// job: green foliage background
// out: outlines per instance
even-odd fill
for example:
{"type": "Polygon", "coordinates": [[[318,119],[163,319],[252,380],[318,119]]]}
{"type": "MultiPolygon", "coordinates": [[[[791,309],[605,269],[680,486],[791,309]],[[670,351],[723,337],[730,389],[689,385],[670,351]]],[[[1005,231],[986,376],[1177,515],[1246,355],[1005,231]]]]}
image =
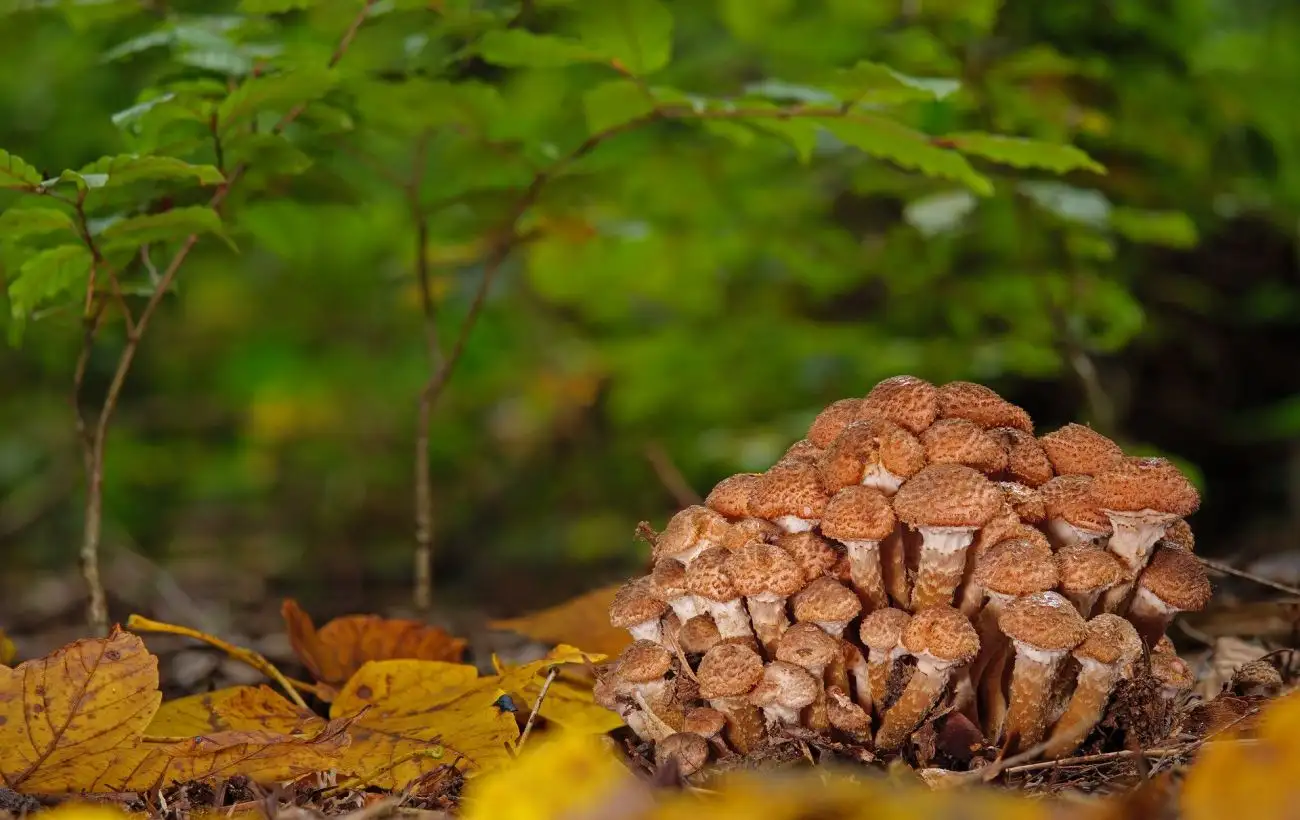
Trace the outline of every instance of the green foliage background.
{"type": "MultiPolygon", "coordinates": [[[[69,173],[48,189],[74,202],[84,191],[90,229],[135,310],[143,307],[157,272],[189,233],[203,234],[145,337],[107,445],[106,552],[137,550],[170,567],[204,566],[202,579],[255,578],[253,596],[288,589],[325,608],[369,605],[405,591],[410,574],[415,400],[430,371],[416,270],[424,254],[443,350],[452,349],[502,225],[536,177],[592,136],[658,110],[661,118],[606,140],[546,182],[488,296],[432,425],[439,586],[447,603],[472,599],[500,613],[547,602],[637,567],[642,551],[630,532],[641,517],[660,525],[675,507],[672,471],[701,494],[727,473],[767,467],[824,404],[896,373],[986,381],[1029,408],[1043,430],[1073,419],[1090,421],[1135,449],[1183,459],[1207,492],[1197,527],[1210,551],[1245,550],[1296,530],[1286,449],[1300,427],[1296,230],[1300,204],[1300,9],[1270,0],[1116,0],[1106,5],[983,0],[723,0],[719,2],[378,0],[336,68],[326,69],[361,0],[0,0],[0,149],[14,189],[69,173]],[[206,209],[215,182],[247,163],[218,214],[206,209]],[[302,103],[304,113],[280,135],[272,126],[302,103]],[[187,163],[114,159],[122,154],[174,157],[187,163]]],[[[10,579],[71,566],[80,537],[81,460],[69,401],[90,257],[77,243],[75,211],[47,196],[0,189],[0,274],[7,286],[10,347],[0,352],[0,546],[10,579]]],[[[126,333],[111,307],[87,371],[87,409],[98,407],[126,333]]]]}

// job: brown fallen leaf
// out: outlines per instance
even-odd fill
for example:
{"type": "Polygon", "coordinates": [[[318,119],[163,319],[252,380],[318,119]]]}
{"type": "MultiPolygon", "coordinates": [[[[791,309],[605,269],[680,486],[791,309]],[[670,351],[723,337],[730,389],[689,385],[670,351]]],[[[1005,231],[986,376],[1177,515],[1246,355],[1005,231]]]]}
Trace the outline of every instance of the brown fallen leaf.
{"type": "Polygon", "coordinates": [[[412,620],[382,618],[374,615],[350,615],[333,619],[317,630],[309,615],[290,597],[282,602],[282,613],[294,652],[317,680],[334,688],[340,687],[367,662],[380,660],[413,659],[454,663],[462,659],[467,642],[452,636],[442,629],[412,620]]]}
{"type": "Polygon", "coordinates": [[[558,605],[517,618],[489,622],[490,628],[514,631],[546,644],[565,644],[581,647],[586,651],[612,656],[619,654],[632,640],[627,630],[613,628],[609,623],[608,609],[621,583],[596,589],[558,605]]]}
{"type": "Polygon", "coordinates": [[[8,788],[24,791],[55,792],[89,790],[99,784],[99,774],[113,767],[115,759],[136,743],[159,707],[157,659],[146,650],[140,638],[115,627],[109,638],[79,640],[42,658],[27,661],[14,668],[0,668],[0,778],[8,788]]]}
{"type": "Polygon", "coordinates": [[[164,702],[145,731],[151,736],[186,736],[225,731],[250,731],[263,730],[291,736],[315,735],[325,729],[326,721],[313,712],[301,709],[267,685],[232,687],[202,694],[184,697],[164,702]]]}

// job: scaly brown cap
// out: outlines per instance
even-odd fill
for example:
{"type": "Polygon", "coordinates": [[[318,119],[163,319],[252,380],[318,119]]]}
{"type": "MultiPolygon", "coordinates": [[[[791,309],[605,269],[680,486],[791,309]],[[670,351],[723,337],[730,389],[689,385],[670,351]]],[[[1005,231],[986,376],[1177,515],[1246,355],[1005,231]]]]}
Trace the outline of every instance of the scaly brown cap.
{"type": "Polygon", "coordinates": [[[1071,650],[1083,642],[1087,634],[1086,623],[1072,603],[1058,593],[1046,590],[1018,598],[1008,604],[997,619],[1000,630],[1011,639],[1028,644],[1035,648],[1048,651],[1071,650]]]}
{"type": "Polygon", "coordinates": [[[818,447],[806,439],[801,439],[790,446],[785,452],[778,462],[802,461],[810,463],[814,463],[821,456],[823,449],[818,447]]]}
{"type": "Polygon", "coordinates": [[[964,418],[974,422],[984,428],[1009,427],[1033,434],[1033,424],[1028,414],[1021,408],[1006,400],[990,388],[973,382],[955,381],[939,387],[937,393],[939,409],[939,418],[964,418]]]}
{"type": "Polygon", "coordinates": [[[843,487],[860,484],[867,467],[878,464],[890,473],[901,478],[912,476],[925,465],[925,449],[914,436],[902,427],[882,419],[870,419],[854,422],[847,426],[825,450],[817,463],[821,483],[828,492],[833,492],[843,487]]]}
{"type": "Polygon", "coordinates": [[[668,609],[667,603],[654,594],[652,577],[644,576],[625,583],[616,593],[610,605],[609,612],[610,624],[617,628],[628,628],[635,625],[660,618],[668,609]]]}
{"type": "Polygon", "coordinates": [[[1184,550],[1194,553],[1195,539],[1192,529],[1186,520],[1180,518],[1169,524],[1160,540],[1163,545],[1184,550]]]}
{"type": "Polygon", "coordinates": [[[810,583],[792,599],[794,617],[798,621],[834,622],[851,620],[861,612],[861,602],[853,590],[831,577],[823,576],[810,583]]]}
{"type": "Polygon", "coordinates": [[[729,576],[736,591],[742,596],[756,596],[766,593],[784,597],[791,596],[804,587],[805,580],[802,568],[786,551],[777,545],[756,541],[751,541],[742,548],[730,554],[724,563],[723,570],[729,576]]]}
{"type": "Polygon", "coordinates": [[[957,464],[936,464],[927,466],[902,485],[894,498],[893,507],[898,518],[914,528],[923,527],[966,527],[974,529],[981,527],[991,519],[1003,503],[1003,496],[994,483],[976,470],[957,464]]]}
{"type": "Polygon", "coordinates": [[[740,597],[734,587],[730,578],[724,570],[724,564],[731,553],[720,547],[713,547],[702,552],[698,555],[687,570],[686,579],[687,588],[690,593],[716,601],[730,601],[740,597]]]}
{"type": "Polygon", "coordinates": [[[1046,503],[1043,494],[1038,490],[1017,482],[998,482],[997,486],[1003,493],[1006,500],[1012,507],[1019,518],[1026,523],[1035,524],[1043,522],[1046,518],[1046,503]]]}
{"type": "Polygon", "coordinates": [[[938,415],[937,389],[930,382],[908,375],[899,375],[884,380],[875,385],[863,401],[859,412],[861,418],[875,417],[887,420],[917,434],[929,427],[938,415]]]}
{"type": "Polygon", "coordinates": [[[852,736],[862,736],[870,730],[870,718],[862,707],[852,701],[839,687],[832,686],[827,688],[827,717],[832,726],[852,736]]]}
{"type": "Polygon", "coordinates": [[[761,681],[749,695],[749,702],[755,706],[772,706],[777,705],[793,708],[802,708],[811,704],[818,696],[820,689],[818,682],[802,667],[793,663],[776,660],[767,664],[761,681]]]}
{"type": "Polygon", "coordinates": [[[803,571],[805,580],[810,582],[832,571],[841,555],[832,542],[812,531],[782,535],[775,543],[790,554],[803,571]]]}
{"type": "Polygon", "coordinates": [[[712,509],[699,505],[692,505],[681,510],[674,515],[656,541],[653,551],[654,559],[687,555],[703,541],[718,545],[726,535],[730,525],[726,518],[712,509]]]}
{"type": "Polygon", "coordinates": [[[1024,539],[1013,539],[1000,542],[994,546],[979,559],[974,575],[975,582],[985,589],[1003,595],[1022,596],[1052,589],[1058,583],[1059,577],[1053,555],[1032,542],[1024,539]]]}
{"type": "Polygon", "coordinates": [[[1116,462],[1096,476],[1091,488],[1092,497],[1099,508],[1122,512],[1134,512],[1149,509],[1157,512],[1185,518],[1199,509],[1200,500],[1198,492],[1176,466],[1166,459],[1127,457],[1116,462]]]}
{"type": "Polygon", "coordinates": [[[759,655],[747,645],[732,643],[722,643],[707,652],[701,660],[696,675],[700,685],[700,696],[705,699],[732,697],[746,695],[756,686],[763,676],[764,665],[759,655]]]}
{"type": "Polygon", "coordinates": [[[1207,574],[1201,563],[1193,554],[1179,549],[1161,548],[1156,551],[1150,562],[1140,575],[1138,581],[1139,586],[1148,590],[1168,606],[1181,611],[1197,611],[1203,608],[1210,599],[1212,592],[1207,574]]]}
{"type": "Polygon", "coordinates": [[[697,734],[685,732],[678,732],[664,738],[656,743],[654,748],[656,766],[661,768],[667,765],[669,760],[675,760],[680,774],[684,776],[689,776],[701,770],[708,761],[709,750],[708,742],[697,734]]]}
{"type": "Polygon", "coordinates": [[[1096,480],[1086,475],[1061,475],[1039,487],[1044,499],[1046,515],[1051,519],[1059,518],[1082,531],[1098,535],[1109,535],[1113,530],[1111,522],[1099,507],[1092,492],[1096,480]]]}
{"type": "Polygon", "coordinates": [[[678,630],[678,642],[684,652],[691,654],[703,654],[722,640],[714,620],[708,615],[697,615],[687,620],[678,630]]]}
{"type": "Polygon", "coordinates": [[[671,558],[662,558],[655,562],[651,575],[653,592],[656,596],[665,601],[689,594],[686,585],[686,568],[681,562],[671,558]]]}
{"type": "Polygon", "coordinates": [[[902,642],[907,651],[914,655],[927,653],[941,660],[957,663],[967,663],[978,654],[980,644],[977,632],[965,615],[951,606],[941,605],[924,609],[914,614],[903,630],[902,642]]]}
{"type": "Polygon", "coordinates": [[[784,532],[780,527],[765,519],[752,517],[747,517],[734,522],[720,544],[724,548],[731,551],[737,550],[750,541],[755,540],[771,543],[775,543],[784,532]]]}
{"type": "Polygon", "coordinates": [[[1151,676],[1164,686],[1180,691],[1185,691],[1191,688],[1194,683],[1194,677],[1188,665],[1178,656],[1171,652],[1153,652],[1150,656],[1151,676]]]}
{"type": "Polygon", "coordinates": [[[858,419],[864,400],[859,398],[847,398],[834,401],[820,412],[810,427],[805,439],[818,448],[827,448],[848,424],[858,419]]]}
{"type": "Polygon", "coordinates": [[[1007,467],[1007,455],[996,439],[978,425],[966,419],[953,418],[940,420],[918,435],[925,449],[927,460],[931,463],[952,463],[965,465],[986,474],[999,473],[1007,467]]]}
{"type": "Polygon", "coordinates": [[[720,711],[706,707],[693,707],[685,710],[683,725],[683,730],[700,736],[706,739],[710,739],[717,736],[725,726],[725,715],[720,711]]]}
{"type": "Polygon", "coordinates": [[[1114,554],[1091,544],[1080,543],[1062,548],[1055,556],[1059,575],[1059,583],[1061,591],[1072,594],[1084,594],[1107,589],[1123,581],[1127,575],[1124,566],[1114,554]]]}
{"type": "Polygon", "coordinates": [[[1030,434],[1022,430],[1010,427],[998,427],[987,431],[1003,449],[1007,456],[1006,474],[1015,481],[1031,487],[1037,487],[1051,479],[1055,474],[1051,463],[1041,444],[1030,434]]]}
{"type": "Polygon", "coordinates": [[[631,683],[642,683],[662,678],[669,671],[673,657],[669,651],[659,644],[646,640],[637,640],[625,648],[618,658],[616,669],[618,676],[631,683]]]}
{"type": "Polygon", "coordinates": [[[860,641],[872,652],[890,652],[902,642],[902,635],[912,616],[906,611],[895,608],[882,608],[874,611],[865,616],[859,628],[860,641]]]}
{"type": "Polygon", "coordinates": [[[1129,621],[1118,615],[1106,613],[1097,615],[1086,622],[1087,633],[1085,639],[1074,651],[1075,658],[1088,659],[1109,665],[1132,662],[1141,656],[1143,648],[1141,640],[1136,630],[1129,621]]]}
{"type": "Polygon", "coordinates": [[[749,503],[750,495],[761,474],[757,473],[742,473],[727,477],[716,484],[705,500],[705,505],[730,519],[744,518],[749,515],[749,503]]]}
{"type": "Polygon", "coordinates": [[[810,622],[794,624],[785,631],[777,645],[776,658],[806,668],[823,667],[833,661],[840,654],[839,641],[829,635],[815,624],[810,622]]]}
{"type": "Polygon", "coordinates": [[[1023,523],[1011,532],[1004,540],[1023,540],[1040,549],[1045,554],[1050,555],[1053,550],[1050,541],[1044,533],[1035,527],[1023,523]]]}
{"type": "Polygon", "coordinates": [[[813,465],[799,462],[790,462],[775,465],[760,477],[753,488],[749,504],[750,514],[771,520],[791,516],[812,520],[819,520],[830,497],[822,488],[817,469],[813,465]]]}
{"type": "Polygon", "coordinates": [[[820,528],[826,537],[843,541],[852,540],[882,540],[893,533],[896,523],[895,515],[888,498],[878,489],[855,484],[838,490],[828,503],[822,517],[820,528]]]}
{"type": "Polygon", "coordinates": [[[1176,649],[1171,639],[1166,635],[1162,635],[1152,647],[1152,653],[1171,653],[1176,654],[1176,649]]]}
{"type": "Polygon", "coordinates": [[[1115,442],[1088,426],[1071,423],[1041,437],[1039,441],[1057,475],[1076,474],[1094,476],[1105,470],[1125,455],[1115,442]]]}

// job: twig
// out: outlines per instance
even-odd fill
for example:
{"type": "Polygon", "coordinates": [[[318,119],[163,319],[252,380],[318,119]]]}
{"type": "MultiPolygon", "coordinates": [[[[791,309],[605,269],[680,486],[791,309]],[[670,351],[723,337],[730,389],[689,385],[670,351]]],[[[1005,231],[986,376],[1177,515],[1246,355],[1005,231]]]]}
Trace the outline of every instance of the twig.
{"type": "Polygon", "coordinates": [[[552,683],[555,679],[559,670],[559,666],[552,666],[549,671],[538,694],[517,745],[517,749],[522,748],[528,738],[540,709],[552,683]]]}
{"type": "Polygon", "coordinates": [[[1300,588],[1292,587],[1240,569],[1216,560],[1203,557],[1198,555],[1197,559],[1206,567],[1227,575],[1235,576],[1290,595],[1300,597],[1300,588]]]}
{"type": "Polygon", "coordinates": [[[665,448],[658,441],[649,441],[644,448],[644,454],[660,481],[673,497],[679,507],[686,507],[700,504],[702,499],[686,480],[665,448]]]}

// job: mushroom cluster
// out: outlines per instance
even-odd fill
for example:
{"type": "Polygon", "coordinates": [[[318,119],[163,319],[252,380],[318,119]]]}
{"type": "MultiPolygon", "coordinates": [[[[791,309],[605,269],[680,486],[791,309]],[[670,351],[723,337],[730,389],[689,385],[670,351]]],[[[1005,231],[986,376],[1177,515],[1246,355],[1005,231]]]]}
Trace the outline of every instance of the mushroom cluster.
{"type": "Polygon", "coordinates": [[[993,744],[1014,752],[1041,745],[1045,757],[1066,757],[1086,742],[1120,682],[1138,675],[1156,680],[1152,697],[1178,699],[1191,688],[1191,675],[1164,634],[1175,613],[1203,608],[1211,593],[1185,519],[1199,507],[1199,493],[1174,465],[1165,459],[1129,457],[1109,438],[1076,423],[1036,438],[1029,414],[988,388],[968,381],[939,385],[901,375],[877,384],[866,396],[832,402],[779,461],[764,472],[734,475],[717,483],[704,502],[675,514],[654,544],[652,572],[625,584],[610,607],[610,620],[636,640],[600,674],[595,697],[690,774],[714,756],[750,752],[774,737],[803,731],[898,752],[935,711],[962,713],[993,744]]]}

